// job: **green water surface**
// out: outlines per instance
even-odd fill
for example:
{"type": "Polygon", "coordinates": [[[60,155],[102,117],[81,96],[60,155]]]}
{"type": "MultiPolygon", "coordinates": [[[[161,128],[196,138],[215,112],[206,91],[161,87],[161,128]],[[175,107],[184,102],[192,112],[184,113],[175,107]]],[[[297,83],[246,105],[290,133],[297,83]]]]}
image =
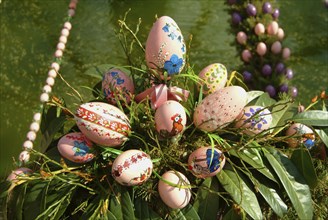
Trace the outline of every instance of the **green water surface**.
{"type": "MultiPolygon", "coordinates": [[[[180,1],[172,0],[163,1],[139,0],[80,0],[76,12],[76,16],[72,19],[73,28],[68,39],[60,72],[71,85],[78,90],[86,100],[91,99],[90,91],[81,87],[85,85],[92,86],[98,81],[83,74],[89,67],[100,64],[109,63],[120,65],[126,65],[125,56],[114,31],[118,29],[117,20],[122,18],[126,11],[131,8],[128,18],[132,25],[136,23],[139,18],[143,19],[139,38],[145,43],[149,31],[156,15],[160,16],[167,15],[173,18],[179,26],[186,40],[193,34],[192,49],[190,53],[190,58],[196,72],[208,65],[215,62],[219,62],[225,65],[230,73],[241,64],[235,48],[232,44],[234,36],[228,32],[230,15],[226,11],[227,7],[222,0],[184,0],[180,1]]],[[[1,49],[0,60],[0,106],[1,110],[0,115],[1,124],[0,137],[0,176],[5,177],[13,169],[22,145],[25,140],[34,112],[38,110],[40,94],[46,78],[49,66],[53,60],[53,55],[64,19],[67,15],[68,0],[0,0],[1,13],[0,18],[1,49]]],[[[308,105],[311,98],[322,90],[327,90],[328,82],[328,10],[321,0],[280,0],[280,12],[279,25],[285,30],[286,38],[282,43],[291,48],[292,54],[289,63],[295,74],[293,85],[297,86],[299,91],[298,101],[308,105]]],[[[72,109],[77,100],[68,95],[71,91],[61,80],[57,79],[53,92],[63,97],[72,109]]]]}

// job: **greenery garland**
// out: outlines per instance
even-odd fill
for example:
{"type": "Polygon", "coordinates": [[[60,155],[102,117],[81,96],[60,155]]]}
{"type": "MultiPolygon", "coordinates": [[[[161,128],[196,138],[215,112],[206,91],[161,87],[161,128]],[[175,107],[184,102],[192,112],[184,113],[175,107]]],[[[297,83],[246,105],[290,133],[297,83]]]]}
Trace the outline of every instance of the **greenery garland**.
{"type": "MultiPolygon", "coordinates": [[[[300,219],[324,218],[328,217],[327,210],[313,211],[318,209],[313,203],[311,193],[319,186],[324,187],[322,182],[318,179],[311,157],[319,150],[325,150],[328,145],[327,128],[327,121],[322,120],[327,114],[326,96],[324,92],[304,109],[296,104],[287,94],[278,101],[270,98],[267,93],[255,90],[247,92],[247,106],[262,106],[272,112],[272,123],[269,129],[256,135],[245,134],[243,128],[233,127],[235,120],[226,127],[207,132],[200,130],[191,121],[195,109],[203,99],[202,89],[198,89],[202,80],[194,71],[188,57],[188,52],[192,50],[191,37],[188,43],[185,66],[180,74],[170,76],[164,71],[164,77],[147,67],[143,58],[145,51],[138,37],[138,32],[141,26],[140,22],[133,28],[127,25],[127,14],[119,23],[118,37],[127,56],[127,66],[121,67],[110,64],[96,66],[86,71],[86,75],[96,77],[101,81],[90,89],[94,95],[94,100],[89,101],[107,102],[101,87],[104,75],[113,68],[129,73],[136,88],[135,95],[151,87],[154,82],[172,86],[177,86],[189,90],[190,94],[186,102],[181,102],[187,114],[186,128],[181,135],[164,139],[156,130],[155,110],[151,106],[150,99],[136,102],[132,93],[130,103],[126,98],[126,91],[120,90],[113,95],[117,106],[129,118],[131,130],[127,142],[116,148],[94,144],[92,153],[95,157],[86,163],[79,164],[63,158],[57,147],[61,138],[69,133],[81,131],[74,119],[77,115],[76,111],[67,108],[64,100],[54,94],[43,108],[41,127],[42,140],[40,146],[42,152],[30,149],[31,161],[22,164],[33,171],[22,175],[17,175],[13,180],[1,182],[1,200],[4,216],[9,219],[136,219],[214,219],[221,218],[228,219],[251,218],[256,219],[291,216],[297,215],[300,219]],[[153,164],[153,173],[142,185],[126,186],[119,184],[112,175],[112,167],[119,155],[131,149],[141,150],[149,155],[153,164]],[[217,175],[203,179],[195,176],[188,168],[188,156],[201,146],[220,149],[225,156],[226,164],[217,175]],[[183,209],[172,209],[163,202],[158,191],[158,185],[160,181],[181,190],[186,189],[191,190],[191,200],[183,209]],[[291,138],[284,133],[294,121],[310,127],[315,133],[315,145],[310,149],[301,141],[296,148],[288,148],[287,140],[291,138]],[[160,176],[170,169],[185,175],[191,183],[178,185],[164,179],[160,176]]],[[[247,89],[242,82],[242,76],[237,72],[231,72],[226,86],[241,86],[247,89]]],[[[83,99],[74,87],[68,86],[82,101],[76,105],[84,104],[83,99]]],[[[294,136],[301,140],[303,136],[294,136]]]]}

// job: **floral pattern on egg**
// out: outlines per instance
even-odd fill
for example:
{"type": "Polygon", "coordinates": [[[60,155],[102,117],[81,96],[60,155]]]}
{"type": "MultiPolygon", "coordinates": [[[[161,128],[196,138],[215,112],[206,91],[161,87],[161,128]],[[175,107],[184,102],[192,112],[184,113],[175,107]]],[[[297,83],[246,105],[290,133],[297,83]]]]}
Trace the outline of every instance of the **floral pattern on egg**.
{"type": "Polygon", "coordinates": [[[185,62],[185,58],[186,48],[183,36],[180,29],[176,23],[173,19],[167,16],[162,16],[155,22],[148,36],[146,44],[146,58],[148,67],[152,69],[164,69],[170,75],[176,74],[180,72],[184,66],[185,62]]]}
{"type": "Polygon", "coordinates": [[[203,79],[204,81],[203,83],[202,81],[203,89],[203,94],[211,94],[219,89],[222,89],[225,85],[227,81],[227,70],[225,66],[219,63],[213,63],[215,64],[211,64],[206,67],[199,73],[199,77],[203,79]]]}

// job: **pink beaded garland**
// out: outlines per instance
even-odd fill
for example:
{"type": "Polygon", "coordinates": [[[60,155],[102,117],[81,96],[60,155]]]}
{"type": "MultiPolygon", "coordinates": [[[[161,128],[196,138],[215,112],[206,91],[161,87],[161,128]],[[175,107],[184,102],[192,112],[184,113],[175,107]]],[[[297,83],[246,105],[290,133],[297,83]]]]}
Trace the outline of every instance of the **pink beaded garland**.
{"type": "Polygon", "coordinates": [[[265,55],[267,51],[267,47],[265,43],[261,42],[257,44],[256,52],[261,56],[264,56],[265,55]]]}
{"type": "Polygon", "coordinates": [[[246,49],[242,51],[242,57],[243,61],[248,62],[249,62],[252,57],[252,55],[250,51],[246,49]]]}

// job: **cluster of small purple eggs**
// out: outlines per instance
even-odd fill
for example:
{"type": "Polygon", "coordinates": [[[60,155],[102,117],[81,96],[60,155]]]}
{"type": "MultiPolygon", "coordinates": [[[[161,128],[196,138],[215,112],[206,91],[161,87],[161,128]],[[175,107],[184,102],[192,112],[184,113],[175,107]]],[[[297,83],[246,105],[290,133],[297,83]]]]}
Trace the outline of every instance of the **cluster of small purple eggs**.
{"type": "Polygon", "coordinates": [[[251,85],[256,87],[258,85],[257,81],[265,81],[265,85],[260,88],[251,88],[254,89],[259,89],[268,92],[271,97],[276,97],[278,92],[285,93],[289,92],[292,97],[296,97],[298,93],[297,88],[288,86],[288,80],[292,79],[294,75],[293,70],[284,63],[290,58],[291,50],[287,47],[283,47],[282,42],[285,36],[284,30],[279,25],[277,21],[280,15],[280,12],[278,8],[273,8],[272,4],[268,1],[266,2],[254,1],[250,3],[240,0],[228,0],[228,3],[231,7],[233,11],[231,15],[231,21],[234,29],[235,27],[238,31],[236,35],[236,40],[241,49],[241,58],[245,65],[253,65],[253,71],[246,69],[241,70],[245,84],[251,85]],[[243,21],[253,17],[255,19],[256,25],[252,26],[250,21],[243,22],[243,21]],[[257,77],[262,77],[261,80],[254,79],[257,77]],[[265,16],[267,15],[271,15],[271,17],[265,16]],[[272,79],[276,77],[276,81],[272,79]]]}

